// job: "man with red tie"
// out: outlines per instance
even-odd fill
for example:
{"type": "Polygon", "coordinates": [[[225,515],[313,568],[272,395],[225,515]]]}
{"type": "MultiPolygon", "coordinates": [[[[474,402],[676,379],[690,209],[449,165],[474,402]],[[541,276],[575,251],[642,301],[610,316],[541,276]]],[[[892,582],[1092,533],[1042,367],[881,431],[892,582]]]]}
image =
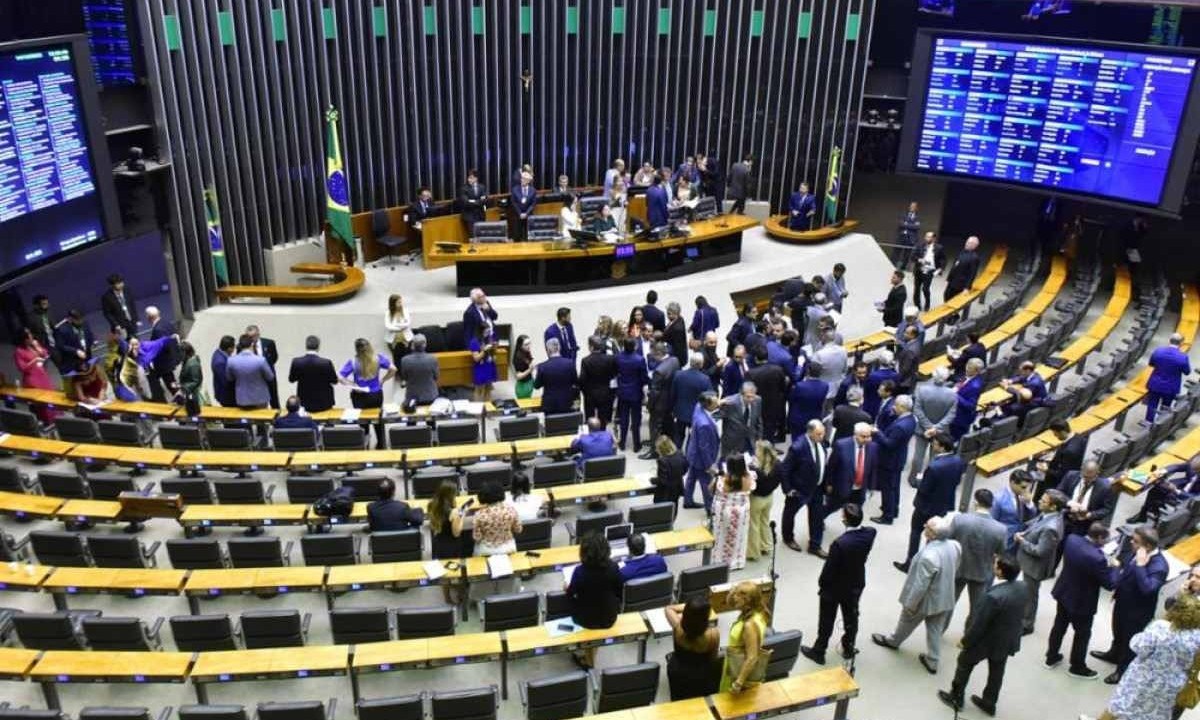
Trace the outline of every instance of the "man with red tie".
{"type": "Polygon", "coordinates": [[[870,486],[876,470],[877,458],[877,448],[872,442],[872,426],[868,423],[856,423],[852,436],[835,440],[829,459],[822,490],[824,507],[820,512],[810,514],[810,535],[809,552],[820,557],[827,557],[821,546],[824,530],[824,519],[847,503],[854,503],[861,506],[865,498],[866,488],[870,486]]]}

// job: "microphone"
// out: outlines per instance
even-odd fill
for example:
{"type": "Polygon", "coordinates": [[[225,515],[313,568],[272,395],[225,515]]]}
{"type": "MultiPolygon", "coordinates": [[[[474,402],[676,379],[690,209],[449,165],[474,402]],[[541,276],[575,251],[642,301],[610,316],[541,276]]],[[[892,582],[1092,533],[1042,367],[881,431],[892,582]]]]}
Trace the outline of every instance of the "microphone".
{"type": "Polygon", "coordinates": [[[776,540],[776,521],[772,520],[769,523],[769,527],[771,531],[772,541],[775,542],[776,540]]]}

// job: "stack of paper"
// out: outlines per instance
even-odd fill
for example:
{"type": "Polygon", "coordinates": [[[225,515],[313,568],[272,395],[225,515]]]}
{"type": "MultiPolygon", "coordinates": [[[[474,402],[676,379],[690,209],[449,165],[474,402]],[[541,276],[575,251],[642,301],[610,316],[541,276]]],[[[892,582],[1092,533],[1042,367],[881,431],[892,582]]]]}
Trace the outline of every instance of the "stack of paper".
{"type": "Polygon", "coordinates": [[[512,576],[514,571],[509,558],[507,554],[489,556],[487,562],[491,579],[497,579],[512,576]]]}
{"type": "Polygon", "coordinates": [[[643,616],[648,624],[653,634],[657,637],[671,634],[673,630],[666,617],[664,608],[653,608],[642,612],[643,616]]]}
{"type": "Polygon", "coordinates": [[[436,580],[446,575],[446,571],[442,561],[436,560],[430,560],[423,563],[424,570],[429,580],[436,580]]]}
{"type": "Polygon", "coordinates": [[[349,423],[357,422],[361,415],[361,410],[357,408],[345,408],[340,419],[344,422],[349,423]]]}

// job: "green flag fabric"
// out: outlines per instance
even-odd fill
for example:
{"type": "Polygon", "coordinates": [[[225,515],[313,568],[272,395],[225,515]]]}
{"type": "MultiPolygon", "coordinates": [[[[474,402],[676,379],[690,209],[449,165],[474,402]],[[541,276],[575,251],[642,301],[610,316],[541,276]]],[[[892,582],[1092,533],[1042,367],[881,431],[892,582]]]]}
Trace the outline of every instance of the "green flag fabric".
{"type": "Polygon", "coordinates": [[[825,225],[831,225],[837,223],[837,210],[840,185],[840,165],[842,150],[836,146],[831,149],[828,181],[826,186],[825,203],[825,225]]]}
{"type": "Polygon", "coordinates": [[[218,287],[223,287],[229,284],[228,266],[225,254],[221,232],[219,212],[215,187],[210,185],[204,192],[204,198],[208,238],[210,243],[210,253],[214,272],[218,287]]]}
{"type": "Polygon", "coordinates": [[[335,238],[343,244],[348,255],[353,252],[349,191],[345,175],[339,141],[338,126],[338,112],[332,106],[326,114],[327,126],[327,161],[326,192],[327,196],[326,219],[329,236],[335,238]]]}

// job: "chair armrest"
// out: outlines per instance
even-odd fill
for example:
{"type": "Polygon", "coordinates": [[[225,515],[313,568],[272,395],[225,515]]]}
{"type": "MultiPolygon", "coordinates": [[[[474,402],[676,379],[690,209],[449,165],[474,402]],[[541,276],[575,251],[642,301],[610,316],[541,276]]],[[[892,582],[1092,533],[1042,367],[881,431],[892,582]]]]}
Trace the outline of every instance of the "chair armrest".
{"type": "Polygon", "coordinates": [[[37,494],[41,494],[40,482],[35,475],[28,475],[23,473],[19,473],[19,482],[26,491],[37,494]]]}
{"type": "Polygon", "coordinates": [[[520,681],[518,686],[520,701],[523,707],[528,707],[528,700],[527,681],[520,681]]]}
{"type": "Polygon", "coordinates": [[[575,533],[576,528],[575,523],[571,522],[565,522],[564,526],[568,534],[569,537],[573,542],[576,536],[575,533]]]}
{"type": "Polygon", "coordinates": [[[30,541],[30,536],[27,534],[18,540],[14,539],[11,544],[11,548],[15,551],[20,551],[28,545],[30,541]]]}
{"type": "Polygon", "coordinates": [[[160,712],[155,720],[169,720],[174,708],[171,706],[165,706],[160,712]]]}
{"type": "MultiPolygon", "coordinates": [[[[362,542],[361,543],[362,538],[358,535],[351,535],[353,552],[356,562],[358,561],[360,551],[362,542]]],[[[367,530],[369,533],[370,529],[368,524],[367,530]]]]}
{"type": "Polygon", "coordinates": [[[311,613],[305,612],[302,617],[301,632],[303,637],[307,638],[312,617],[311,613]]]}
{"type": "Polygon", "coordinates": [[[145,495],[149,495],[153,493],[157,485],[157,481],[152,481],[147,484],[141,487],[140,492],[145,495]]]}
{"type": "Polygon", "coordinates": [[[600,684],[599,679],[599,670],[596,668],[592,668],[587,671],[587,675],[588,683],[594,705],[598,697],[600,684]]]}
{"type": "Polygon", "coordinates": [[[149,637],[155,640],[159,640],[161,629],[164,623],[164,617],[157,617],[147,633],[149,637]]]}
{"type": "Polygon", "coordinates": [[[144,559],[148,561],[150,567],[157,567],[156,553],[161,545],[161,541],[156,540],[147,548],[143,548],[142,553],[144,559]]]}
{"type": "Polygon", "coordinates": [[[240,620],[240,616],[234,623],[231,633],[233,637],[238,638],[242,638],[241,618],[240,620]]]}
{"type": "Polygon", "coordinates": [[[330,697],[327,703],[326,716],[327,720],[333,720],[335,716],[337,703],[337,697],[330,697]]]}
{"type": "Polygon", "coordinates": [[[265,500],[269,503],[273,502],[272,498],[276,488],[276,484],[269,484],[266,489],[264,494],[265,500]]]}
{"type": "Polygon", "coordinates": [[[290,566],[290,557],[294,544],[294,540],[288,540],[283,547],[282,552],[282,558],[285,564],[290,566]]]}

